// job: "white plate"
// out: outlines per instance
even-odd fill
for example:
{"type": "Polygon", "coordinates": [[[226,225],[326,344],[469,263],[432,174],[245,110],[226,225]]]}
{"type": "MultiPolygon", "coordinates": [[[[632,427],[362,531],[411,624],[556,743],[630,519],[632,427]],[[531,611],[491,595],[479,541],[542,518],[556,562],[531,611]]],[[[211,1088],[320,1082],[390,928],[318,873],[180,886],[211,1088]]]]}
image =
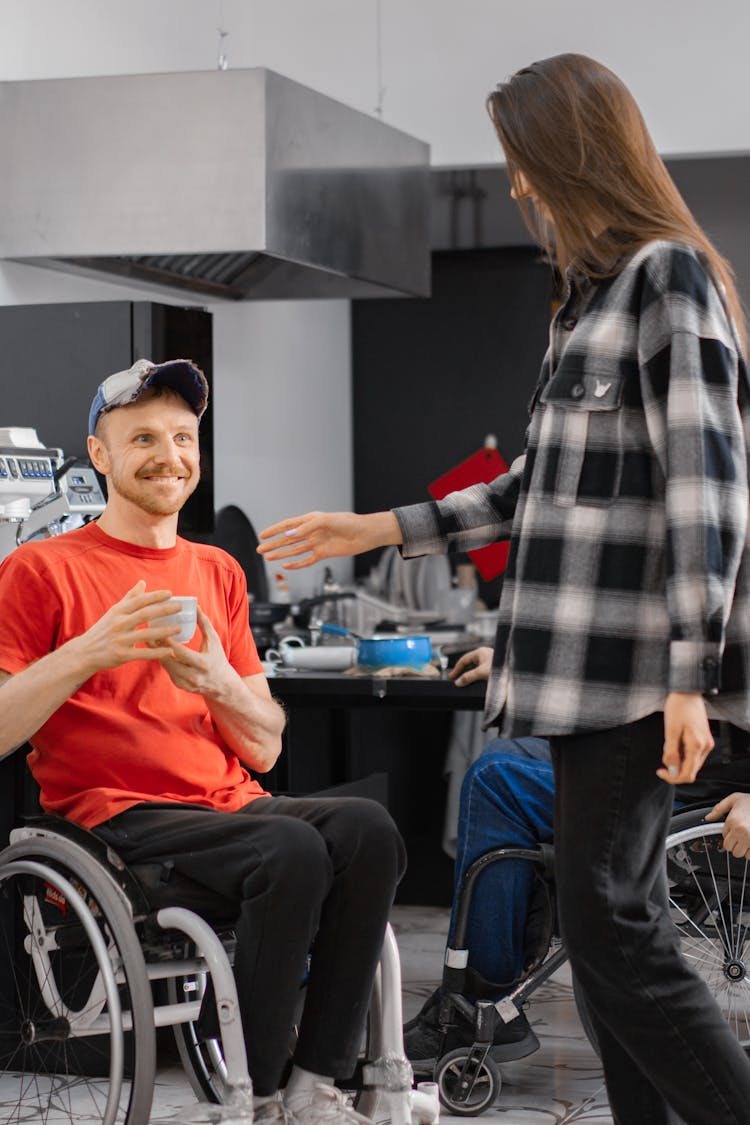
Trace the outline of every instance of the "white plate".
{"type": "Polygon", "coordinates": [[[282,649],[282,657],[284,666],[300,670],[337,671],[342,671],[352,666],[356,660],[356,649],[351,646],[329,645],[321,645],[314,647],[291,647],[282,649]]]}

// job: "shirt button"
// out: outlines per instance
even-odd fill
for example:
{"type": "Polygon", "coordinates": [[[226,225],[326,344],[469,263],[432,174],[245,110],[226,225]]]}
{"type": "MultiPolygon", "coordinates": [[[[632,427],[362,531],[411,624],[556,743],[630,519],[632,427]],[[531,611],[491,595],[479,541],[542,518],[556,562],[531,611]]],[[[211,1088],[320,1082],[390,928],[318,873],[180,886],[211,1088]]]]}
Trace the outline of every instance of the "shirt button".
{"type": "Polygon", "coordinates": [[[576,399],[580,399],[585,393],[585,387],[580,383],[576,383],[571,387],[570,394],[572,398],[576,399]]]}
{"type": "Polygon", "coordinates": [[[578,319],[574,316],[572,316],[564,319],[562,323],[563,328],[567,331],[572,331],[578,323],[578,319]]]}

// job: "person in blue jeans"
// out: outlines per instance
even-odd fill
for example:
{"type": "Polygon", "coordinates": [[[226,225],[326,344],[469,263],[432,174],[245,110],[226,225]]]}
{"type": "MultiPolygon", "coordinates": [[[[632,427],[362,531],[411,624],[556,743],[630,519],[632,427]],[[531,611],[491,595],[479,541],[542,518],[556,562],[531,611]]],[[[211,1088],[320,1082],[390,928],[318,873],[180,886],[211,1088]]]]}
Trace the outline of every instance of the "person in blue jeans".
{"type": "MultiPolygon", "coordinates": [[[[542,738],[526,737],[514,739],[494,738],[465,773],[460,796],[452,910],[447,944],[452,945],[458,902],[458,892],[466,872],[477,857],[494,848],[509,847],[531,848],[553,841],[554,775],[549,742],[542,738]]],[[[475,883],[469,912],[465,944],[469,954],[468,993],[470,999],[486,998],[497,1001],[513,989],[525,971],[527,923],[536,877],[525,861],[505,860],[487,866],[475,883]]],[[[718,801],[709,818],[725,818],[725,846],[739,857],[750,856],[750,795],[740,791],[725,797],[729,789],[750,789],[750,759],[745,748],[735,745],[728,761],[718,752],[708,761],[697,782],[677,789],[676,806],[689,801],[718,801]]],[[[417,1071],[431,1071],[439,1055],[473,1041],[472,1028],[457,1023],[444,1042],[439,1024],[440,987],[404,1029],[405,1052],[417,1071]]],[[[523,1011],[510,1023],[497,1022],[491,1056],[499,1062],[522,1058],[540,1047],[523,1011]]],[[[449,674],[460,687],[489,677],[493,649],[482,647],[463,655],[449,674]]]]}
{"type": "MultiPolygon", "coordinates": [[[[450,945],[454,931],[459,889],[466,870],[476,858],[491,848],[512,846],[533,848],[540,842],[551,842],[554,783],[549,744],[545,739],[532,737],[513,739],[493,739],[466,772],[461,788],[454,880],[455,889],[448,939],[450,945]]],[[[523,972],[525,928],[534,881],[533,871],[523,861],[504,861],[487,867],[475,884],[468,921],[467,936],[470,976],[484,996],[497,1001],[523,972]],[[508,987],[486,991],[479,987],[480,980],[508,987]]],[[[404,1029],[405,1053],[417,1070],[431,1070],[439,1054],[473,1042],[471,1028],[457,1026],[443,1043],[438,1021],[441,990],[437,989],[404,1029]]],[[[539,1041],[522,1013],[508,1024],[498,1021],[491,1053],[497,1062],[525,1057],[539,1048],[539,1041]]],[[[482,647],[462,656],[449,674],[460,687],[489,677],[493,649],[482,647]]]]}

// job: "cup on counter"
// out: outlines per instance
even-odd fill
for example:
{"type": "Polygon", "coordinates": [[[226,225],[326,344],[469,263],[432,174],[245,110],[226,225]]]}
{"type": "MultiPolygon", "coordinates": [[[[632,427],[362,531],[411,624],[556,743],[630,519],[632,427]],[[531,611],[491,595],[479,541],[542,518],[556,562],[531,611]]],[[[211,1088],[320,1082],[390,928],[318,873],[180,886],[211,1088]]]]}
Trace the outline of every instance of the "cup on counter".
{"type": "Polygon", "coordinates": [[[174,596],[169,599],[167,604],[174,605],[174,613],[167,615],[161,619],[160,624],[180,625],[180,632],[170,638],[171,642],[188,643],[194,635],[197,625],[197,597],[191,596],[174,596]]]}
{"type": "Polygon", "coordinates": [[[265,654],[265,661],[272,665],[275,673],[279,668],[296,669],[302,671],[342,671],[352,666],[356,660],[356,649],[350,645],[331,645],[307,646],[302,639],[296,636],[290,636],[282,639],[277,649],[268,649],[265,654]]]}

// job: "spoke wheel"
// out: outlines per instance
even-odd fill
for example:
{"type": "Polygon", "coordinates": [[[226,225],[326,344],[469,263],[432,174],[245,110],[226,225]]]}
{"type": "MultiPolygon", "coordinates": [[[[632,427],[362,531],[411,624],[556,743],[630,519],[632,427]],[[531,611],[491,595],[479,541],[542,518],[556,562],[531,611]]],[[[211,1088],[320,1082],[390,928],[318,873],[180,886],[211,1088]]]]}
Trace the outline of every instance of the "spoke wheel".
{"type": "MultiPolygon", "coordinates": [[[[203,1038],[199,1033],[196,1021],[176,1024],[173,1029],[178,1052],[190,1084],[198,1099],[220,1104],[226,1101],[227,1074],[220,1037],[203,1038]]],[[[167,979],[167,990],[170,1003],[185,1003],[203,1000],[208,980],[208,973],[194,973],[167,979]]]]}
{"type": "Polygon", "coordinates": [[[722,824],[704,824],[679,830],[677,817],[674,823],[676,828],[667,839],[667,871],[670,888],[670,910],[680,935],[683,954],[707,984],[727,1021],[745,1050],[750,1052],[750,873],[749,861],[737,859],[722,848],[722,824]]]}
{"type": "Polygon", "coordinates": [[[72,870],[47,845],[32,839],[5,849],[0,860],[0,961],[5,966],[0,997],[0,1097],[6,1125],[88,1122],[104,1125],[147,1125],[154,1090],[155,1042],[152,999],[141,950],[128,912],[96,862],[87,857],[72,870]]]}
{"type": "MultiPolygon", "coordinates": [[[[203,1038],[199,1032],[195,1021],[175,1025],[174,1032],[178,1053],[191,1086],[198,1099],[223,1105],[227,1097],[227,1075],[221,1040],[217,1037],[203,1038]]],[[[363,1086],[362,1062],[379,1056],[382,1039],[379,1004],[372,1003],[369,1010],[359,1059],[353,1074],[337,1084],[343,1089],[351,1105],[361,1113],[371,1117],[378,1103],[378,1092],[363,1086]]],[[[167,991],[170,1004],[203,1001],[208,979],[207,973],[195,973],[167,979],[167,991]]],[[[290,1046],[290,1058],[293,1053],[297,1034],[295,1025],[290,1046]]],[[[301,990],[299,1008],[301,1013],[305,990],[301,990]]]]}

